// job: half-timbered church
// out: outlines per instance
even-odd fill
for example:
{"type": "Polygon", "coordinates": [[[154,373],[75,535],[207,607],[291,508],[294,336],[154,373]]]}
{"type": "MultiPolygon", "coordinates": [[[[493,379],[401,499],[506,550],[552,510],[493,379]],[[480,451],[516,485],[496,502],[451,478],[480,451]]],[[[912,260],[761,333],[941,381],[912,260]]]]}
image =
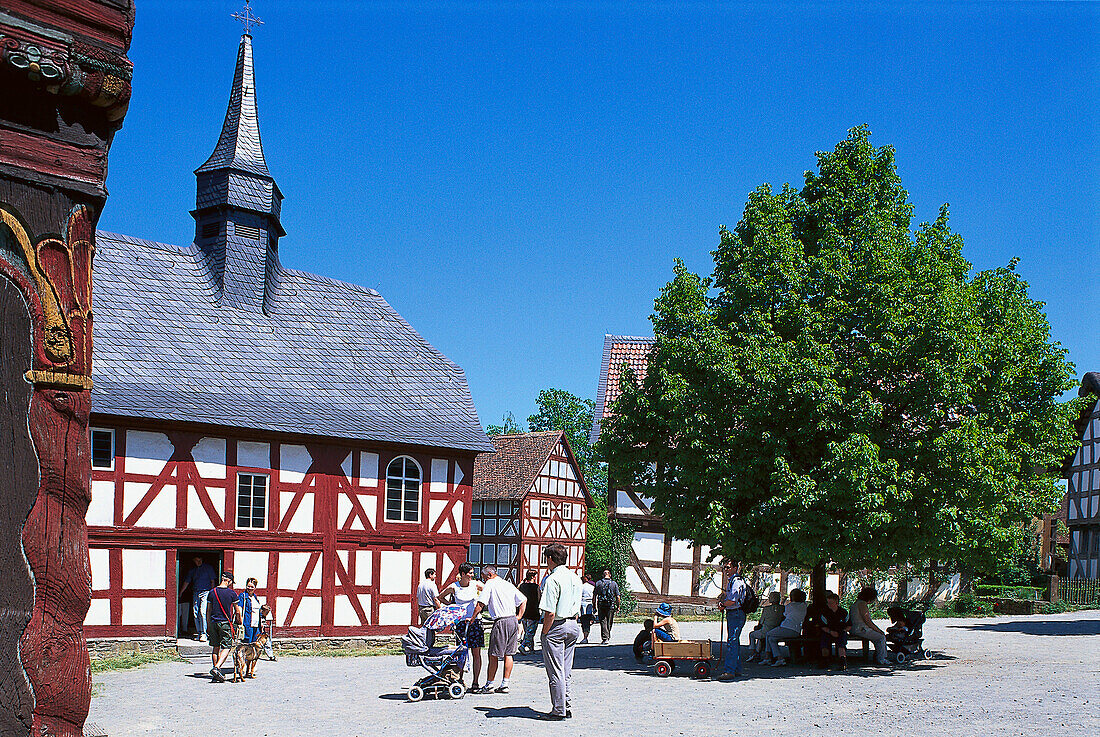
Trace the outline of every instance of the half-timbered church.
{"type": "Polygon", "coordinates": [[[580,575],[584,573],[588,510],[593,502],[564,430],[494,436],[491,440],[496,452],[478,456],[475,462],[469,561],[476,566],[494,564],[501,575],[518,584],[527,571],[538,571],[540,582],[549,569],[541,556],[546,544],[559,543],[566,547],[569,554],[567,565],[580,575]]]}
{"type": "Polygon", "coordinates": [[[414,591],[426,568],[437,568],[445,581],[467,554],[475,456],[493,449],[483,432],[462,370],[429,344],[374,290],[282,267],[279,256],[283,194],[268,169],[259,133],[251,35],[245,34],[240,43],[228,109],[220,136],[209,159],[198,168],[194,243],[178,246],[100,232],[94,264],[96,358],[92,402],[92,503],[87,515],[93,592],[85,630],[93,636],[175,636],[181,579],[195,554],[235,573],[238,586],[255,576],[283,635],[320,636],[399,633],[414,619],[414,591]]]}

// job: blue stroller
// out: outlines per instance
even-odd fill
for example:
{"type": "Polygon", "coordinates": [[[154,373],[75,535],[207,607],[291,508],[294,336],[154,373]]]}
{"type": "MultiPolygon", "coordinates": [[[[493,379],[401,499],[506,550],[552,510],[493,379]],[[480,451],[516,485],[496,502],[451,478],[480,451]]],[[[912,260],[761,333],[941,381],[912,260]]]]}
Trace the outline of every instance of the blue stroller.
{"type": "Polygon", "coordinates": [[[423,668],[428,673],[407,690],[408,701],[420,702],[429,692],[437,698],[442,695],[454,699],[462,698],[466,692],[463,676],[469,651],[465,639],[456,636],[457,643],[455,647],[435,646],[436,633],[466,617],[466,606],[449,606],[437,611],[425,623],[425,627],[409,627],[407,634],[401,637],[402,646],[407,666],[423,668]]]}

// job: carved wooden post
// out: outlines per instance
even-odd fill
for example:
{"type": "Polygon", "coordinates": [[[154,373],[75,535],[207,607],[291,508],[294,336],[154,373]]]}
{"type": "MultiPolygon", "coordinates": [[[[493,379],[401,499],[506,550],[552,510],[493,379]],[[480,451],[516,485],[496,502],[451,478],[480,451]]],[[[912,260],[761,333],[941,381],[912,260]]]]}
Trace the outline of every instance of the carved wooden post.
{"type": "Polygon", "coordinates": [[[126,56],[134,18],[132,0],[6,0],[0,10],[0,424],[0,702],[0,735],[81,736],[90,701],[89,661],[82,625],[91,598],[85,515],[89,501],[90,463],[87,430],[91,380],[92,336],[91,270],[96,222],[106,198],[105,184],[108,147],[122,120],[130,94],[131,65],[126,56]]]}

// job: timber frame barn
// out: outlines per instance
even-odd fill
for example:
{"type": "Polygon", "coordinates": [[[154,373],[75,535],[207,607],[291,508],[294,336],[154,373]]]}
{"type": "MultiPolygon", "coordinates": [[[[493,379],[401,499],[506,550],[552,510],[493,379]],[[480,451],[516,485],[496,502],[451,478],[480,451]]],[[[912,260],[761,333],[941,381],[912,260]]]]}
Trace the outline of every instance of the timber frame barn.
{"type": "Polygon", "coordinates": [[[1080,446],[1063,468],[1063,476],[1067,481],[1067,491],[1063,507],[1069,540],[1068,555],[1065,572],[1069,580],[1100,579],[1100,372],[1085,373],[1079,392],[1080,397],[1089,397],[1090,401],[1083,409],[1076,425],[1080,446]]]}
{"type": "Polygon", "coordinates": [[[569,554],[567,565],[579,575],[584,573],[588,512],[593,502],[564,430],[495,436],[490,438],[496,453],[479,455],[475,461],[469,561],[475,566],[495,564],[500,575],[518,585],[528,570],[538,571],[539,581],[550,571],[541,555],[545,547],[554,542],[565,546],[569,554]]]}
{"type": "MultiPolygon", "coordinates": [[[[617,479],[614,468],[608,468],[608,503],[610,520],[626,522],[634,529],[630,565],[626,571],[626,580],[640,603],[649,605],[666,601],[675,604],[708,605],[722,592],[723,576],[717,564],[706,562],[711,553],[707,546],[695,546],[667,535],[661,517],[652,513],[652,500],[640,494],[617,479]]],[[[590,440],[594,444],[598,440],[601,421],[621,394],[620,385],[625,367],[629,367],[638,381],[644,379],[654,338],[605,335],[602,363],[590,440]]]]}
{"type": "Polygon", "coordinates": [[[427,568],[436,568],[445,583],[467,555],[474,457],[492,449],[480,426],[463,371],[429,344],[374,290],[282,267],[279,258],[281,192],[268,170],[259,134],[251,35],[241,37],[224,125],[211,157],[198,169],[194,244],[182,247],[100,232],[95,266],[97,355],[91,417],[92,501],[87,516],[92,591],[85,629],[91,637],[176,637],[180,585],[193,556],[234,573],[238,588],[255,576],[260,597],[272,607],[277,635],[310,637],[400,634],[415,618],[415,589],[427,568]]]}

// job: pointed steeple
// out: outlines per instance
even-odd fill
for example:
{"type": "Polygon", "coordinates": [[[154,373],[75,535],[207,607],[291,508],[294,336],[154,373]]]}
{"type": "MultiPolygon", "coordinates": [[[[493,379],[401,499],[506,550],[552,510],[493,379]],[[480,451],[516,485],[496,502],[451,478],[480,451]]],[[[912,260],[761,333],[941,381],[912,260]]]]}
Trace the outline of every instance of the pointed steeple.
{"type": "Polygon", "coordinates": [[[195,172],[197,179],[196,209],[191,213],[196,221],[195,243],[205,254],[220,292],[219,297],[223,305],[253,312],[265,312],[266,292],[278,271],[278,238],[285,234],[280,222],[282,194],[267,168],[259,133],[251,35],[245,33],[241,38],[229,103],[220,136],[212,154],[195,172]]]}

